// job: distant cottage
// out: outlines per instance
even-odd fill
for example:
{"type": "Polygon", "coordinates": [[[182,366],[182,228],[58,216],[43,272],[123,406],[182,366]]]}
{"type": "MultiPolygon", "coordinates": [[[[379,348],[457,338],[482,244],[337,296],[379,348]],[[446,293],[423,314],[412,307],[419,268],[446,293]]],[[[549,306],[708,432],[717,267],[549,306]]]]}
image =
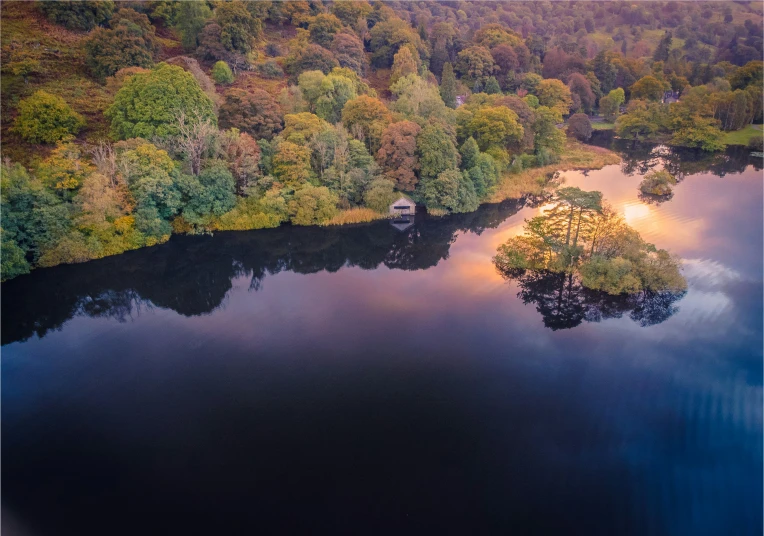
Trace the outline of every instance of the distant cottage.
{"type": "Polygon", "coordinates": [[[398,199],[391,204],[389,208],[389,214],[396,216],[414,216],[416,208],[416,203],[407,196],[401,195],[398,199]]]}
{"type": "Polygon", "coordinates": [[[468,95],[460,95],[456,96],[456,106],[458,107],[464,104],[466,100],[467,96],[468,95]]]}

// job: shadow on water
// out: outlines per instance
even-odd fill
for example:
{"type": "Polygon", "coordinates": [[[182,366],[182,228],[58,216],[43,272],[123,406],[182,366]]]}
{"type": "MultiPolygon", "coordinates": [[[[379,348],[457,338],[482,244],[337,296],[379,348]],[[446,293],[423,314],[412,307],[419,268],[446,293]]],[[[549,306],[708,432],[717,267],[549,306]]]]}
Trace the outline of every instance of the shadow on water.
{"type": "Polygon", "coordinates": [[[348,265],[371,271],[381,266],[401,270],[425,270],[448,258],[450,248],[458,232],[482,233],[486,228],[494,228],[524,207],[525,201],[508,201],[500,204],[484,205],[476,212],[439,218],[418,214],[413,224],[404,226],[386,221],[343,227],[283,227],[258,231],[217,233],[213,236],[174,236],[168,243],[78,265],[70,265],[38,270],[3,284],[2,312],[3,316],[2,344],[25,340],[34,335],[41,337],[77,315],[111,318],[124,321],[138,308],[154,306],[171,309],[185,316],[208,314],[218,308],[232,287],[232,279],[246,275],[251,278],[250,289],[259,290],[267,275],[286,271],[308,274],[324,271],[335,272],[348,265]]]}

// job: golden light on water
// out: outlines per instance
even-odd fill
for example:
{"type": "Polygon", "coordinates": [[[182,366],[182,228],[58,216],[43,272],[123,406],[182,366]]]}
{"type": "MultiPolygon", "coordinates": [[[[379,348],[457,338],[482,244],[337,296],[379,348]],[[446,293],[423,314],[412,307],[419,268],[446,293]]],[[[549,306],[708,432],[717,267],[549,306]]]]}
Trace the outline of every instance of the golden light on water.
{"type": "Polygon", "coordinates": [[[635,203],[624,203],[622,212],[625,220],[629,225],[633,225],[636,223],[649,217],[651,212],[650,206],[642,203],[635,203]]]}

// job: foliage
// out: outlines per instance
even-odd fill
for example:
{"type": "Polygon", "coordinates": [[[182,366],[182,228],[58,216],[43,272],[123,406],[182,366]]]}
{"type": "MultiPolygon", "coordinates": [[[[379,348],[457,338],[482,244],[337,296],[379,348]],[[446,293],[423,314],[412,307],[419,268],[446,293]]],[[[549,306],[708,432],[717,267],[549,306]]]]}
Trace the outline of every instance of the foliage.
{"type": "Polygon", "coordinates": [[[365,191],[363,197],[365,205],[379,213],[385,213],[389,210],[389,205],[396,200],[397,195],[394,191],[395,183],[390,180],[382,178],[377,178],[371,182],[365,191]]]}
{"type": "Polygon", "coordinates": [[[154,28],[150,23],[147,16],[128,8],[122,8],[117,11],[110,21],[110,29],[98,28],[91,33],[85,42],[86,64],[93,75],[100,80],[113,75],[122,68],[129,67],[141,67],[148,68],[153,66],[153,56],[158,50],[158,44],[154,28]]]}
{"type": "Polygon", "coordinates": [[[487,48],[480,46],[473,46],[465,49],[459,52],[455,69],[460,75],[464,81],[471,85],[479,81],[483,86],[496,70],[495,63],[491,54],[487,48]]]}
{"type": "Polygon", "coordinates": [[[592,126],[588,116],[585,114],[577,113],[568,118],[567,131],[568,135],[570,135],[581,141],[585,141],[591,138],[592,132],[592,126]]]}
{"type": "Polygon", "coordinates": [[[233,83],[234,79],[233,73],[227,63],[223,61],[217,61],[213,67],[211,75],[214,81],[219,84],[229,84],[233,83]]]}
{"type": "Polygon", "coordinates": [[[311,153],[309,148],[287,141],[279,143],[278,148],[273,157],[273,173],[276,179],[293,188],[297,187],[310,179],[311,175],[311,168],[310,163],[311,153]]]}
{"type": "Polygon", "coordinates": [[[19,102],[18,113],[14,124],[13,131],[30,143],[53,143],[69,136],[77,134],[86,123],[81,115],[73,111],[71,107],[60,97],[48,93],[42,90],[38,90],[31,96],[19,102]]]}
{"type": "Polygon", "coordinates": [[[646,174],[639,187],[640,191],[645,194],[660,196],[666,196],[672,194],[672,185],[676,185],[677,181],[675,177],[665,170],[653,171],[647,174],[646,174]]]}
{"type": "Polygon", "coordinates": [[[537,85],[536,94],[540,105],[558,110],[563,116],[569,113],[572,103],[571,91],[562,81],[555,79],[544,79],[537,85]]]}
{"type": "Polygon", "coordinates": [[[452,108],[456,108],[456,99],[457,95],[456,80],[451,62],[445,62],[442,73],[442,79],[440,87],[440,92],[442,99],[447,107],[452,108]]]}
{"type": "Polygon", "coordinates": [[[417,150],[419,155],[420,175],[421,180],[434,179],[442,173],[459,167],[460,157],[453,139],[441,125],[429,125],[421,130],[417,138],[417,150]]]}
{"type": "Polygon", "coordinates": [[[390,112],[380,100],[366,95],[360,95],[346,103],[341,114],[343,123],[356,138],[366,142],[371,153],[378,150],[382,132],[392,120],[390,112]]]}
{"type": "Polygon", "coordinates": [[[67,2],[39,1],[38,5],[42,12],[50,21],[72,30],[88,31],[106,22],[113,15],[115,5],[112,0],[71,0],[67,2]]]}
{"type": "Polygon", "coordinates": [[[436,178],[431,178],[423,181],[422,193],[428,210],[445,210],[456,213],[471,212],[477,209],[478,201],[472,181],[457,169],[442,171],[436,178]]]}
{"type": "Polygon", "coordinates": [[[305,47],[301,47],[289,55],[284,61],[285,71],[294,77],[305,71],[320,70],[326,75],[334,68],[339,66],[339,62],[334,57],[331,52],[320,46],[315,44],[310,44],[305,47]]]}
{"type": "Polygon", "coordinates": [[[417,63],[415,60],[410,47],[406,46],[400,48],[398,52],[394,55],[394,59],[392,69],[390,80],[390,84],[391,86],[400,79],[409,75],[416,75],[418,70],[417,67],[417,63]]]}
{"type": "Polygon", "coordinates": [[[402,121],[388,126],[382,134],[381,145],[376,157],[377,161],[384,171],[387,178],[394,182],[397,189],[404,191],[413,191],[418,180],[416,173],[419,168],[417,149],[417,136],[421,129],[418,124],[410,121],[402,121]]]}
{"type": "Polygon", "coordinates": [[[236,88],[230,88],[224,95],[224,101],[219,111],[220,125],[225,128],[236,128],[257,138],[263,138],[270,139],[283,128],[283,118],[280,108],[273,98],[266,91],[259,89],[248,91],[236,88]]]}
{"type": "Polygon", "coordinates": [[[199,45],[199,36],[207,21],[211,16],[211,11],[205,2],[180,2],[178,8],[176,28],[181,35],[181,43],[186,50],[195,50],[199,45]]]}
{"type": "Polygon", "coordinates": [[[664,90],[664,85],[654,77],[649,75],[640,79],[631,86],[630,90],[632,99],[642,99],[650,101],[662,101],[664,90]]]}
{"type": "Polygon", "coordinates": [[[484,151],[493,146],[504,147],[517,143],[523,138],[523,127],[519,124],[517,114],[505,106],[481,107],[474,115],[469,124],[469,132],[476,140],[480,148],[484,151]]]}
{"type": "Polygon", "coordinates": [[[252,49],[252,42],[259,37],[261,30],[261,21],[252,15],[241,0],[220,3],[215,10],[215,20],[221,29],[220,34],[221,43],[228,51],[246,54],[252,49]]]}
{"type": "Polygon", "coordinates": [[[164,138],[178,134],[177,119],[182,111],[187,117],[216,122],[213,103],[201,89],[194,77],[180,67],[161,63],[148,73],[130,77],[116,95],[113,103],[104,114],[111,119],[112,134],[119,139],[140,137],[148,139],[154,137],[164,138]]]}
{"type": "Polygon", "coordinates": [[[337,197],[327,187],[316,187],[311,185],[307,185],[296,191],[292,199],[288,204],[288,209],[291,222],[296,225],[318,225],[328,223],[337,213],[337,197]]]}
{"type": "Polygon", "coordinates": [[[310,39],[317,44],[329,49],[335,35],[342,29],[342,23],[335,15],[326,13],[320,13],[314,17],[308,26],[308,30],[310,35],[310,39]]]}

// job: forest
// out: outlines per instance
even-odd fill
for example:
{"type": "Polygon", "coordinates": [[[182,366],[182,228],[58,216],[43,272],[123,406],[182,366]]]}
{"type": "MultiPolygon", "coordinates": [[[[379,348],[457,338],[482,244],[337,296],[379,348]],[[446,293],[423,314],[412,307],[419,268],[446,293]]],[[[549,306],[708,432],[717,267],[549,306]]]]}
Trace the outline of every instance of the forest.
{"type": "MultiPolygon", "coordinates": [[[[606,151],[584,145],[595,128],[613,128],[620,138],[665,143],[712,152],[724,149],[733,135],[750,137],[750,148],[761,150],[762,89],[762,5],[755,3],[627,2],[547,2],[185,1],[83,1],[2,3],[2,148],[2,280],[10,279],[38,267],[81,262],[165,242],[174,234],[259,229],[282,225],[334,225],[365,222],[384,217],[392,200],[404,192],[434,215],[474,212],[480,204],[539,192],[550,169],[613,163],[606,151]]],[[[581,273],[608,292],[607,272],[619,267],[588,263],[581,273]]]]}

